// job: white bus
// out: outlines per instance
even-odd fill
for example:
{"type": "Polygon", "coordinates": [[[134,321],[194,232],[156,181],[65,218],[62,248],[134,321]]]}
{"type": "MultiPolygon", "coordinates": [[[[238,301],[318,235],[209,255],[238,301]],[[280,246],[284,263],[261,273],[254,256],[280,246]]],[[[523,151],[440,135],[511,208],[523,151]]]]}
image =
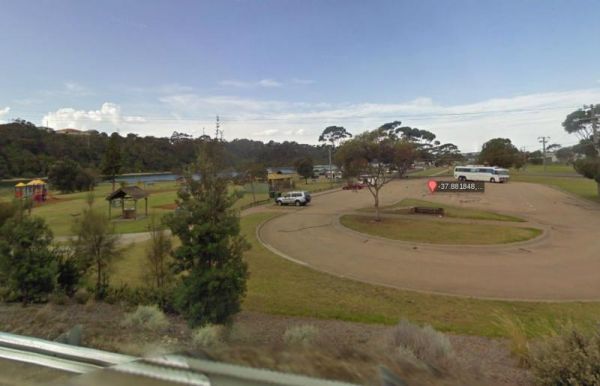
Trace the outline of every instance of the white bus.
{"type": "Polygon", "coordinates": [[[454,177],[461,181],[483,181],[495,183],[496,182],[502,183],[508,181],[510,177],[507,169],[496,167],[477,165],[468,165],[464,166],[457,166],[454,170],[454,177]]]}

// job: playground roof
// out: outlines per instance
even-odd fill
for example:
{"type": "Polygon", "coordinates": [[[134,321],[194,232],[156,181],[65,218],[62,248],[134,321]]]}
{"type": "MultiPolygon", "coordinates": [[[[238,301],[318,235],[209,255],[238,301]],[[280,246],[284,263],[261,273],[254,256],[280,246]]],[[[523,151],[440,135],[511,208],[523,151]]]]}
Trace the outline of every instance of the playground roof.
{"type": "Polygon", "coordinates": [[[22,182],[20,182],[16,184],[15,187],[24,187],[27,185],[22,182]]]}
{"type": "Polygon", "coordinates": [[[31,181],[26,184],[27,186],[40,185],[45,185],[45,183],[44,181],[39,179],[36,179],[31,181]]]}
{"type": "Polygon", "coordinates": [[[132,186],[130,187],[125,187],[117,189],[106,197],[106,200],[111,201],[118,198],[122,199],[123,198],[132,198],[136,200],[148,197],[149,193],[142,189],[136,186],[132,186]]]}

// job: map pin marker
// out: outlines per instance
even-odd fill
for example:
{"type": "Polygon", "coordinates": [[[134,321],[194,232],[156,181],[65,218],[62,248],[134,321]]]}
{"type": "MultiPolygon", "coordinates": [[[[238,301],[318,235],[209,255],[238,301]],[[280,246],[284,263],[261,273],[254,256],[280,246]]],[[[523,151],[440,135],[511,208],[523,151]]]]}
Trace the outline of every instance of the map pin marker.
{"type": "Polygon", "coordinates": [[[434,192],[437,186],[437,181],[433,180],[429,180],[427,184],[430,191],[432,193],[434,192]]]}

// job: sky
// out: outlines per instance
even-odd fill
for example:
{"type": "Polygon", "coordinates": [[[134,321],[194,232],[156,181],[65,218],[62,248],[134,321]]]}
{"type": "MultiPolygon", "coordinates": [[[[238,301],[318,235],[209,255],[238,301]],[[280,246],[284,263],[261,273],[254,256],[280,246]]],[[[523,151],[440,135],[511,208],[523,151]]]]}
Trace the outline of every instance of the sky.
{"type": "Polygon", "coordinates": [[[65,127],[168,137],[174,130],[194,135],[213,134],[217,114],[226,139],[242,138],[315,143],[325,126],[340,125],[356,134],[399,119],[405,125],[433,131],[441,142],[453,142],[466,152],[479,150],[484,141],[497,137],[509,137],[518,148],[539,149],[538,136],[551,136],[550,142],[569,146],[578,140],[560,127],[565,115],[585,104],[600,103],[600,22],[600,1],[515,0],[392,1],[276,0],[199,1],[119,0],[87,1],[69,0],[0,0],[0,123],[19,118],[58,129],[65,127]]]}

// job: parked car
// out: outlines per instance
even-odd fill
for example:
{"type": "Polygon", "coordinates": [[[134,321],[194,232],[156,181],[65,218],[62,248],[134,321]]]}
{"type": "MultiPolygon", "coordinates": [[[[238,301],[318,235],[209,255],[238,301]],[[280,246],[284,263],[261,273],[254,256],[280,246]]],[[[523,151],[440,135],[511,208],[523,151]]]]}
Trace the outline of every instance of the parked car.
{"type": "Polygon", "coordinates": [[[309,192],[303,191],[294,191],[290,192],[287,192],[276,198],[276,204],[280,205],[290,205],[303,206],[307,204],[311,201],[311,197],[309,192]]]}
{"type": "Polygon", "coordinates": [[[366,187],[367,187],[367,185],[363,183],[359,183],[355,182],[356,183],[349,183],[341,188],[344,190],[360,190],[366,187]]]}

